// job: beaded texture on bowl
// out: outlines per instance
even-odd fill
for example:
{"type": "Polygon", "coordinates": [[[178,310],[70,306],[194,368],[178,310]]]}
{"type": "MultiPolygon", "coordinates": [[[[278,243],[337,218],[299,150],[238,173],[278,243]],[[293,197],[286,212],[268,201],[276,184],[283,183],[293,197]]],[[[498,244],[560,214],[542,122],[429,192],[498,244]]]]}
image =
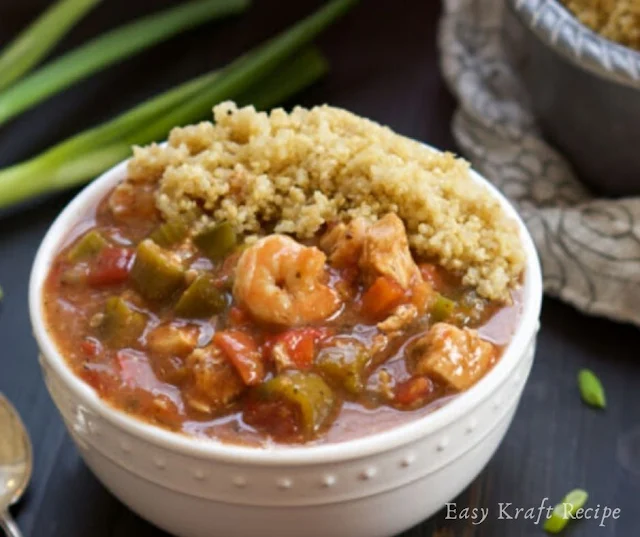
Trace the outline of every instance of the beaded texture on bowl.
{"type": "Polygon", "coordinates": [[[249,505],[271,506],[312,505],[347,501],[381,493],[404,485],[414,480],[428,476],[453,463],[505,420],[515,409],[531,367],[536,344],[532,341],[518,367],[493,395],[480,402],[466,419],[451,424],[416,442],[409,444],[391,455],[383,453],[354,461],[290,468],[260,467],[240,467],[212,460],[199,460],[169,451],[119,429],[77,400],[41,357],[41,364],[45,373],[45,382],[77,445],[83,453],[94,452],[120,466],[128,472],[164,488],[210,500],[249,505]]]}

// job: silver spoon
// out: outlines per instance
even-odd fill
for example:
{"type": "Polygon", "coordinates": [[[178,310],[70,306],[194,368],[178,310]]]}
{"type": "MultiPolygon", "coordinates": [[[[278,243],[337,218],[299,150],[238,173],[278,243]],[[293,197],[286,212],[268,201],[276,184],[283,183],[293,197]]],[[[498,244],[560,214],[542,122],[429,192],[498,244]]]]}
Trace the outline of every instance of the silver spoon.
{"type": "Polygon", "coordinates": [[[19,500],[27,486],[32,472],[32,447],[26,430],[16,410],[6,398],[0,392],[0,527],[5,533],[7,537],[21,537],[21,532],[9,513],[8,508],[19,500]]]}

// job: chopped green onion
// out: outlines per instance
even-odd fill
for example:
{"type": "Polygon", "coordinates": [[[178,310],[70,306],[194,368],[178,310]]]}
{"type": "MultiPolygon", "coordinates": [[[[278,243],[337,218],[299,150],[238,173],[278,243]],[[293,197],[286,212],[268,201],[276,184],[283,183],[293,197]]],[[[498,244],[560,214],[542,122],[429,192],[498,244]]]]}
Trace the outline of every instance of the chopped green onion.
{"type": "MultiPolygon", "coordinates": [[[[0,208],[7,207],[39,195],[83,184],[129,156],[132,144],[145,144],[165,137],[168,129],[163,124],[152,132],[146,132],[154,118],[160,117],[170,109],[181,110],[181,119],[175,124],[187,124],[198,120],[209,114],[215,100],[202,101],[199,108],[195,109],[187,103],[196,95],[213,93],[217,78],[217,73],[210,73],[180,86],[146,102],[110,121],[73,137],[31,159],[0,171],[0,208]]],[[[326,73],[327,63],[316,50],[308,50],[298,55],[289,63],[277,69],[264,79],[228,98],[237,98],[239,103],[253,103],[259,108],[269,108],[288,98],[317,80],[326,73]]]]}
{"type": "Polygon", "coordinates": [[[10,44],[0,53],[0,90],[5,89],[33,68],[60,40],[71,27],[101,0],[59,0],[48,9],[26,29],[10,44]]]}
{"type": "Polygon", "coordinates": [[[150,47],[183,31],[217,18],[244,10],[248,6],[249,0],[196,0],[144,18],[111,31],[72,51],[36,71],[0,94],[0,125],[22,112],[34,106],[45,99],[96,72],[125,58],[150,47]]]}
{"type": "Polygon", "coordinates": [[[545,521],[544,528],[548,533],[557,534],[563,530],[571,518],[575,516],[576,512],[586,504],[588,497],[588,493],[581,489],[574,489],[565,496],[560,504],[556,505],[550,517],[545,521]]]}
{"type": "Polygon", "coordinates": [[[602,409],[606,407],[606,399],[603,387],[599,379],[592,371],[583,368],[578,375],[578,382],[579,388],[583,401],[591,406],[602,409]]]}

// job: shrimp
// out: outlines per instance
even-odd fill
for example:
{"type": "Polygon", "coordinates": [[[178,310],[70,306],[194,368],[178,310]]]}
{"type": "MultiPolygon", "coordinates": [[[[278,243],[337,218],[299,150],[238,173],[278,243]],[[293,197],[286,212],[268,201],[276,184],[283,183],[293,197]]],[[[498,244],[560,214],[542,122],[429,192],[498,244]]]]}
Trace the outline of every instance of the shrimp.
{"type": "Polygon", "coordinates": [[[233,288],[233,296],[240,303],[257,319],[264,322],[290,326],[319,321],[332,315],[340,307],[340,300],[336,292],[326,284],[328,275],[325,265],[326,255],[317,248],[303,246],[288,236],[275,234],[261,239],[243,252],[236,266],[236,276],[233,288]]]}
{"type": "Polygon", "coordinates": [[[388,276],[397,282],[405,291],[416,281],[421,281],[420,271],[413,259],[410,251],[407,237],[403,223],[398,216],[393,213],[389,213],[367,229],[359,264],[367,280],[371,282],[381,275],[388,276]]]}

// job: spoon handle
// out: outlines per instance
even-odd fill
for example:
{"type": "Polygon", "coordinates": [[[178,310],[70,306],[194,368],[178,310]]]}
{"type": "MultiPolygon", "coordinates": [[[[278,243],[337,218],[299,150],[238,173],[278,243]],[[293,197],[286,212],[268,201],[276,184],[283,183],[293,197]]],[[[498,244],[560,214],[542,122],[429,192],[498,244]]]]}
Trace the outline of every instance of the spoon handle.
{"type": "Polygon", "coordinates": [[[22,534],[19,529],[17,525],[8,512],[0,513],[0,527],[5,533],[6,537],[22,537],[22,534]]]}

